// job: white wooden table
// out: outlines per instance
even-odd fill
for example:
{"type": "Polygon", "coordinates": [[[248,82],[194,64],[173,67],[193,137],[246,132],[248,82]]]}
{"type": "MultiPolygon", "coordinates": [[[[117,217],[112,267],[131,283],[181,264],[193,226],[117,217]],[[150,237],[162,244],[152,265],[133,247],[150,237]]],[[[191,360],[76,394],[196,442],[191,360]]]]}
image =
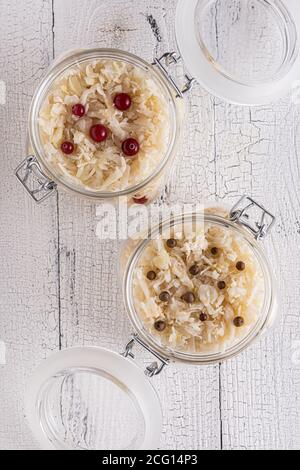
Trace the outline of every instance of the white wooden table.
{"type": "MultiPolygon", "coordinates": [[[[0,0],[0,80],[5,81],[7,89],[6,105],[0,104],[1,173],[0,278],[0,348],[6,346],[6,365],[0,365],[0,449],[35,449],[36,445],[24,419],[23,396],[26,382],[33,369],[54,351],[75,345],[99,345],[121,351],[130,335],[131,329],[122,305],[116,274],[111,268],[111,260],[117,257],[119,247],[117,242],[101,242],[95,237],[96,206],[63,193],[49,199],[43,206],[36,206],[15,179],[12,171],[26,154],[27,113],[32,94],[53,58],[69,49],[94,46],[122,48],[142,56],[149,61],[157,54],[175,49],[173,26],[176,0],[18,0],[0,0]]],[[[278,275],[278,290],[281,296],[280,321],[274,331],[239,357],[224,364],[207,367],[168,367],[165,373],[155,379],[164,410],[164,430],[160,447],[170,449],[299,449],[300,445],[300,263],[300,169],[299,165],[300,139],[300,109],[288,97],[273,105],[250,109],[226,104],[196,86],[189,97],[189,111],[179,162],[162,197],[167,202],[215,199],[234,202],[243,192],[252,195],[278,216],[278,224],[266,246],[278,275]]]]}

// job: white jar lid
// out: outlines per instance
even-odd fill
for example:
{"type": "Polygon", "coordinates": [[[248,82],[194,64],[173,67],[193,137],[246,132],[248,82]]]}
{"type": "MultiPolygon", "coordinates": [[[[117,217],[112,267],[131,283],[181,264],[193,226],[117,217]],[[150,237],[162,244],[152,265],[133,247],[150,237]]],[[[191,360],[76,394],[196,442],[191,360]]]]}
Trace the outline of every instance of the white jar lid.
{"type": "Polygon", "coordinates": [[[69,450],[73,449],[94,450],[156,449],[159,445],[162,423],[162,415],[160,403],[156,393],[143,371],[132,362],[118,354],[102,348],[85,347],[64,350],[53,355],[42,363],[35,372],[28,387],[25,399],[25,411],[31,428],[42,449],[51,450],[69,450]]]}
{"type": "Polygon", "coordinates": [[[189,73],[204,87],[213,94],[229,102],[246,105],[260,105],[276,100],[288,93],[296,80],[300,78],[300,56],[299,52],[300,14],[299,0],[179,0],[177,5],[176,22],[176,35],[179,50],[189,73]]]}

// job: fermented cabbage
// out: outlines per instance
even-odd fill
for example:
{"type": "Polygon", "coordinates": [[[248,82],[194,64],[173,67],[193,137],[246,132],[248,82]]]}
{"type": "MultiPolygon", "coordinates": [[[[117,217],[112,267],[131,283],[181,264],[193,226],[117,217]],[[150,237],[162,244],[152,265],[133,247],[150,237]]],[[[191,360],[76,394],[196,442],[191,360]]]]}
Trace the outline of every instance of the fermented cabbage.
{"type": "Polygon", "coordinates": [[[252,250],[245,240],[233,231],[208,222],[198,227],[185,227],[184,236],[176,234],[176,228],[172,235],[176,242],[176,247],[170,248],[163,236],[148,243],[134,271],[133,280],[133,294],[135,309],[143,324],[160,345],[179,351],[194,354],[223,352],[246,336],[260,318],[264,300],[264,283],[262,270],[252,250]],[[194,295],[194,301],[190,305],[182,297],[188,292],[194,295]],[[168,292],[171,299],[167,302],[161,301],[159,297],[161,292],[168,292]],[[147,275],[150,271],[155,273],[155,279],[149,280],[147,275]],[[190,269],[197,265],[196,275],[192,275],[190,269]],[[242,324],[236,325],[237,317],[242,324]],[[158,330],[154,325],[160,321],[158,330]]]}
{"type": "Polygon", "coordinates": [[[132,187],[141,182],[151,175],[167,152],[170,135],[170,119],[167,102],[157,83],[151,78],[147,72],[126,62],[116,60],[107,59],[85,62],[72,67],[54,82],[41,108],[39,116],[39,126],[41,139],[48,162],[55,167],[58,173],[74,183],[89,190],[114,192],[132,187]],[[134,138],[141,144],[137,159],[125,159],[122,151],[122,142],[130,137],[134,138]],[[90,127],[99,122],[108,128],[110,134],[104,143],[95,143],[89,136],[90,127]],[[127,112],[119,111],[114,105],[114,96],[120,92],[129,94],[133,103],[127,112]],[[65,155],[60,148],[63,141],[72,141],[75,145],[75,151],[70,155],[65,155]],[[79,103],[84,104],[86,112],[84,117],[78,118],[72,114],[72,106],[79,103]]]}

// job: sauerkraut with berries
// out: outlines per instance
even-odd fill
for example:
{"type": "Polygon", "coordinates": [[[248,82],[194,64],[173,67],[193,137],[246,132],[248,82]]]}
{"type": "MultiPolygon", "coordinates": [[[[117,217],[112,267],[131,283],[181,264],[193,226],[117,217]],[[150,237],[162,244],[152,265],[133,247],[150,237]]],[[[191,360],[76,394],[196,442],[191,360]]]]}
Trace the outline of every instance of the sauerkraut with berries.
{"type": "Polygon", "coordinates": [[[155,170],[167,152],[170,136],[170,118],[168,112],[168,104],[157,83],[144,70],[121,60],[104,59],[106,60],[88,61],[72,67],[54,82],[40,110],[39,119],[40,136],[49,163],[54,166],[60,175],[72,180],[74,184],[89,190],[112,192],[128,189],[148,178],[155,170]]]}
{"type": "Polygon", "coordinates": [[[166,346],[176,351],[195,354],[223,352],[246,336],[256,323],[262,310],[264,299],[264,284],[262,270],[252,251],[244,239],[233,231],[211,223],[205,223],[198,227],[185,227],[183,235],[173,230],[171,238],[166,239],[162,237],[149,241],[140,258],[133,275],[133,296],[136,312],[148,330],[161,346],[166,346]]]}

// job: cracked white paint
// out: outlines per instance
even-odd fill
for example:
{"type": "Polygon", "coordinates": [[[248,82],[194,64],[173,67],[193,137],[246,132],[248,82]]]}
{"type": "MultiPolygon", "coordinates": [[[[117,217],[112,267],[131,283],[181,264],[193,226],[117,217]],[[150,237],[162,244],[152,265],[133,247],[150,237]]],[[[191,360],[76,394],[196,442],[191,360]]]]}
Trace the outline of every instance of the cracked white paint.
{"type": "MultiPolygon", "coordinates": [[[[26,150],[26,118],[31,95],[48,66],[53,54],[57,57],[68,49],[89,46],[121,48],[140,55],[149,62],[156,55],[176,48],[173,31],[175,0],[100,0],[67,0],[53,1],[25,0],[21,3],[7,2],[1,8],[0,79],[7,83],[7,104],[0,112],[0,128],[2,139],[2,156],[0,163],[2,177],[1,196],[0,257],[1,275],[0,339],[5,342],[7,366],[0,366],[0,449],[34,448],[35,444],[24,420],[22,400],[25,384],[32,369],[43,359],[59,347],[87,344],[100,345],[121,352],[131,332],[121,301],[116,272],[119,247],[117,243],[99,241],[96,236],[96,208],[89,203],[62,193],[39,208],[34,206],[13,177],[13,170],[26,150]]],[[[217,198],[231,202],[244,193],[251,194],[278,215],[278,225],[266,246],[278,276],[278,289],[282,297],[279,323],[271,335],[262,339],[247,352],[222,366],[192,367],[170,366],[162,376],[154,379],[164,410],[163,449],[241,449],[282,448],[295,449],[300,447],[300,370],[296,345],[300,335],[299,284],[300,278],[299,257],[300,217],[299,124],[300,113],[289,97],[274,105],[249,109],[226,104],[196,86],[187,101],[187,117],[177,165],[160,201],[171,202],[199,202],[217,198]]],[[[142,353],[141,362],[147,360],[142,353]]]]}

